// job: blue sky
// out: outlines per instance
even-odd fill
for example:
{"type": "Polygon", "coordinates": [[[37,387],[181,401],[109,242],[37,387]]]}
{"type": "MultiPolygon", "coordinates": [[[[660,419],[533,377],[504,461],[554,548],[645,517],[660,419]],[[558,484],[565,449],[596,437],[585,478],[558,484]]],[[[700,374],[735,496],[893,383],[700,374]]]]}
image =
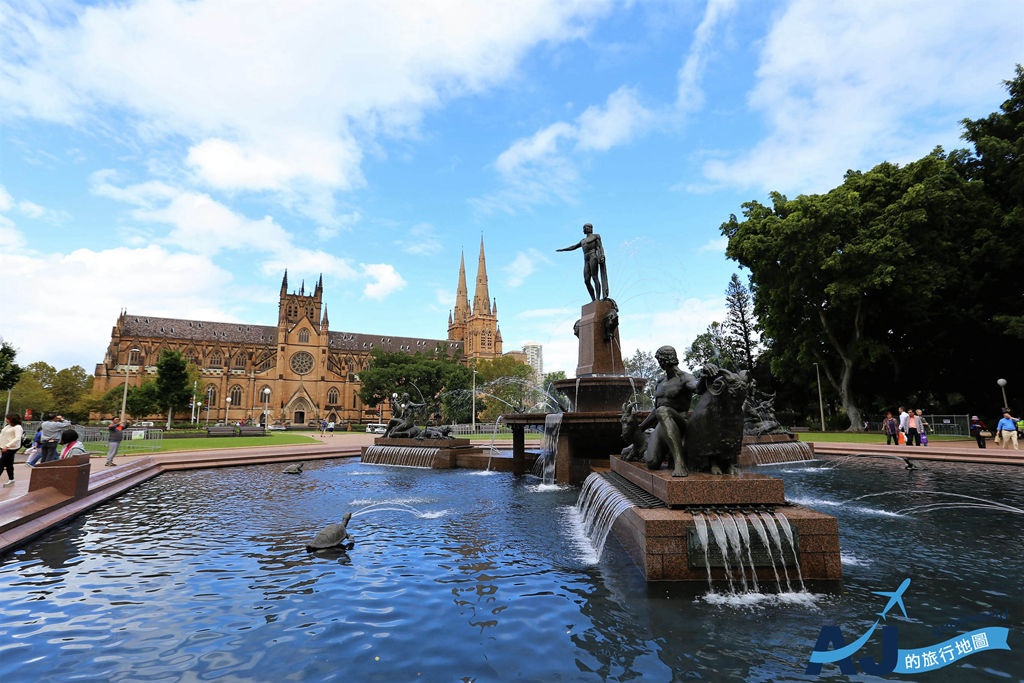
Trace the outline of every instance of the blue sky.
{"type": "Polygon", "coordinates": [[[1024,2],[999,2],[644,2],[523,0],[282,3],[150,0],[114,3],[0,2],[0,258],[3,264],[3,337],[19,347],[22,360],[91,367],[101,360],[119,309],[154,315],[272,324],[282,269],[294,284],[323,274],[332,330],[444,338],[455,289],[460,250],[465,249],[471,283],[482,234],[506,351],[533,340],[544,344],[546,370],[575,368],[573,322],[586,299],[579,253],[553,253],[579,239],[583,222],[592,222],[605,241],[612,295],[620,303],[624,352],[670,343],[682,348],[724,311],[724,288],[736,265],[726,260],[717,227],[746,202],[776,189],[790,195],[827,190],[841,182],[844,170],[918,158],[937,145],[960,147],[958,120],[994,112],[1006,96],[1002,83],[1024,59],[1024,2]]]}

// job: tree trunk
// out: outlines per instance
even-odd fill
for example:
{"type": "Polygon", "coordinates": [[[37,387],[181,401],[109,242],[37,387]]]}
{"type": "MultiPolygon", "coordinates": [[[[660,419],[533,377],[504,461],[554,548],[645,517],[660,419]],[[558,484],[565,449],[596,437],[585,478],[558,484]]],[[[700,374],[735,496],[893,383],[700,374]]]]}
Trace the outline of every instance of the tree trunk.
{"type": "Polygon", "coordinates": [[[838,393],[844,410],[850,420],[850,425],[846,431],[863,431],[863,427],[861,413],[853,401],[850,389],[853,371],[853,361],[855,357],[861,334],[862,310],[862,303],[858,302],[854,316],[854,330],[851,338],[845,347],[840,344],[833,334],[822,310],[818,311],[819,318],[829,343],[837,352],[842,363],[840,381],[836,381],[828,365],[823,363],[828,379],[838,393]]]}
{"type": "Polygon", "coordinates": [[[168,409],[168,414],[166,426],[166,429],[169,430],[172,428],[173,407],[168,409]]]}

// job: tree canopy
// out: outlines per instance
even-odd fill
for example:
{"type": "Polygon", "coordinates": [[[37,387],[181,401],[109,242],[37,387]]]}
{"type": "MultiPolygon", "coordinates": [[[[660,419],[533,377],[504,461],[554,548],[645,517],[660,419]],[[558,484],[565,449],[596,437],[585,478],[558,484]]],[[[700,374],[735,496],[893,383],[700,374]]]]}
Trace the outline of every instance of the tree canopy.
{"type": "Polygon", "coordinates": [[[166,428],[171,429],[174,412],[187,406],[192,396],[192,381],[189,374],[186,360],[180,351],[164,349],[157,362],[157,377],[155,383],[156,405],[167,412],[167,419],[166,428]]]}
{"type": "Polygon", "coordinates": [[[435,409],[439,404],[447,420],[460,421],[464,417],[468,422],[469,410],[464,399],[454,395],[440,396],[447,392],[469,391],[472,375],[471,370],[452,359],[425,352],[410,354],[399,352],[390,353],[374,350],[368,368],[359,373],[360,388],[359,395],[362,401],[369,406],[375,406],[386,402],[395,394],[408,393],[415,402],[433,403],[435,409]]]}
{"type": "Polygon", "coordinates": [[[999,112],[979,121],[965,121],[965,138],[974,143],[975,151],[959,150],[948,155],[940,148],[904,166],[884,162],[867,171],[848,171],[841,185],[826,193],[792,198],[773,191],[769,205],[753,201],[743,204],[743,221],[733,216],[720,229],[729,240],[726,254],[750,270],[754,312],[764,334],[772,374],[781,381],[807,375],[816,361],[853,428],[860,429],[862,406],[877,409],[895,402],[937,403],[949,410],[973,410],[996,397],[991,388],[1002,364],[1020,352],[1011,336],[1024,326],[1020,306],[1024,293],[1024,278],[1019,277],[1024,217],[1024,72],[1018,66],[1016,79],[1008,83],[1011,96],[999,112]]]}
{"type": "Polygon", "coordinates": [[[24,370],[14,361],[18,352],[7,342],[3,342],[0,346],[0,391],[6,391],[12,389],[18,382],[24,370]]]}

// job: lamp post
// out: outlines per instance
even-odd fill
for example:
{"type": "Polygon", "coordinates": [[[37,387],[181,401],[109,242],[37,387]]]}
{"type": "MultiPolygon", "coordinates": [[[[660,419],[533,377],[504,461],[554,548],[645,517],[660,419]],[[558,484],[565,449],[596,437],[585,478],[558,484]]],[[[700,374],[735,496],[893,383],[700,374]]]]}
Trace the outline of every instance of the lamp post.
{"type": "Polygon", "coordinates": [[[825,423],[822,394],[820,380],[820,372],[819,363],[815,362],[813,364],[816,369],[817,383],[819,398],[819,403],[821,427],[821,431],[825,432],[825,423]]]}
{"type": "MultiPolygon", "coordinates": [[[[126,365],[124,390],[123,391],[122,402],[120,414],[120,420],[122,424],[125,422],[126,402],[129,378],[131,366],[130,363],[126,365]]],[[[137,348],[130,349],[130,353],[138,353],[141,351],[137,348]]],[[[131,359],[131,354],[129,357],[129,362],[131,359]]]]}
{"type": "Polygon", "coordinates": [[[1005,387],[1007,384],[1007,380],[1002,378],[997,380],[997,383],[1001,389],[1002,393],[1003,401],[1003,406],[1004,410],[1008,410],[1009,407],[1005,391],[1005,387]]]}
{"type": "Polygon", "coordinates": [[[224,424],[227,425],[229,421],[229,413],[231,401],[231,397],[225,397],[226,407],[224,424]]]}
{"type": "Polygon", "coordinates": [[[271,391],[270,387],[264,387],[263,392],[265,401],[264,418],[264,428],[265,430],[269,428],[269,399],[271,391]]]}
{"type": "Polygon", "coordinates": [[[209,427],[210,410],[212,402],[212,395],[213,389],[212,385],[209,386],[207,391],[206,412],[206,426],[209,427]]]}
{"type": "Polygon", "coordinates": [[[475,436],[475,418],[476,408],[475,410],[476,402],[476,380],[477,370],[473,369],[472,396],[472,414],[471,416],[472,432],[475,436]]]}

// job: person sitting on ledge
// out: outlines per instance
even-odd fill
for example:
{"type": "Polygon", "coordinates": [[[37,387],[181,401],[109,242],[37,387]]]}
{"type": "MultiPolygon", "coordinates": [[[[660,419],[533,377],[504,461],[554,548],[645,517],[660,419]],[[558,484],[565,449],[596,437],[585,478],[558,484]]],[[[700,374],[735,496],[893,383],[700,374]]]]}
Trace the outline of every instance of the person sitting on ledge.
{"type": "Polygon", "coordinates": [[[667,454],[674,462],[673,477],[683,477],[689,475],[684,460],[683,443],[685,436],[687,415],[692,397],[698,386],[698,381],[692,374],[680,369],[676,350],[671,346],[662,346],[655,352],[655,358],[666,375],[655,387],[655,407],[638,427],[641,432],[656,424],[655,431],[650,435],[645,462],[650,469],[659,469],[667,454]]]}
{"type": "Polygon", "coordinates": [[[60,441],[62,446],[59,457],[61,460],[70,458],[77,455],[82,455],[86,454],[85,445],[78,441],[79,435],[74,429],[68,429],[61,434],[60,441]]]}

